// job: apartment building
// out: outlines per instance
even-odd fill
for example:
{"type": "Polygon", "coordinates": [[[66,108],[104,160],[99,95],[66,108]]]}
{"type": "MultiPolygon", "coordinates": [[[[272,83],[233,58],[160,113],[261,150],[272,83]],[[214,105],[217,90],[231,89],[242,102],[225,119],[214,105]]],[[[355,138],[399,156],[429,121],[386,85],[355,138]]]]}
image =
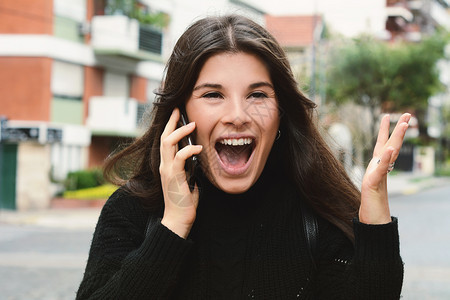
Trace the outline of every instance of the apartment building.
{"type": "Polygon", "coordinates": [[[145,25],[124,15],[107,15],[107,1],[81,0],[17,0],[19,1],[0,1],[0,114],[3,118],[0,151],[0,207],[23,210],[48,207],[52,194],[52,181],[63,181],[68,172],[100,165],[107,156],[119,143],[136,136],[142,131],[139,124],[145,108],[150,105],[154,97],[153,90],[159,86],[163,74],[162,45],[163,35],[161,30],[145,25]]]}
{"type": "Polygon", "coordinates": [[[420,41],[423,35],[427,35],[433,33],[435,29],[441,27],[447,30],[450,30],[450,2],[447,0],[386,0],[386,10],[387,14],[386,29],[390,34],[390,41],[401,40],[416,42],[420,41]]]}

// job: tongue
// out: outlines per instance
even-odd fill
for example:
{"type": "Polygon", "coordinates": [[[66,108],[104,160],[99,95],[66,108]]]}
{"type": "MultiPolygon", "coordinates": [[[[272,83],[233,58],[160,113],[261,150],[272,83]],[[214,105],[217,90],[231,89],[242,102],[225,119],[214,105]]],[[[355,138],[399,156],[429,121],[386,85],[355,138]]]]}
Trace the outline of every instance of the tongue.
{"type": "Polygon", "coordinates": [[[226,165],[234,167],[240,167],[244,166],[246,162],[247,162],[250,155],[251,148],[248,144],[244,146],[223,146],[218,149],[218,153],[222,162],[226,165]]]}

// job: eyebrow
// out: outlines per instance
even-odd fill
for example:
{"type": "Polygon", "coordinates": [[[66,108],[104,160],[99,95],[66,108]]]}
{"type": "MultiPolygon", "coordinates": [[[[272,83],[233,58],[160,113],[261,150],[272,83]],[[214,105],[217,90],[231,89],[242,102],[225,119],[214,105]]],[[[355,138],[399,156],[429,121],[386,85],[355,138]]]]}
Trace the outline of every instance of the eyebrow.
{"type": "Polygon", "coordinates": [[[222,85],[218,84],[209,83],[205,83],[200,85],[199,85],[195,87],[194,87],[193,91],[194,91],[204,88],[208,88],[221,89],[222,87],[222,85]]]}
{"type": "MultiPolygon", "coordinates": [[[[195,91],[203,88],[207,88],[222,89],[222,85],[218,84],[210,83],[205,83],[194,87],[193,91],[195,91]]],[[[265,86],[270,88],[273,89],[274,89],[273,85],[271,83],[263,81],[264,82],[258,82],[250,84],[249,88],[252,89],[253,89],[265,86]]]]}
{"type": "Polygon", "coordinates": [[[272,88],[270,89],[274,89],[273,85],[271,83],[267,82],[263,81],[265,82],[259,82],[251,84],[250,87],[252,89],[266,86],[267,87],[272,88]]]}

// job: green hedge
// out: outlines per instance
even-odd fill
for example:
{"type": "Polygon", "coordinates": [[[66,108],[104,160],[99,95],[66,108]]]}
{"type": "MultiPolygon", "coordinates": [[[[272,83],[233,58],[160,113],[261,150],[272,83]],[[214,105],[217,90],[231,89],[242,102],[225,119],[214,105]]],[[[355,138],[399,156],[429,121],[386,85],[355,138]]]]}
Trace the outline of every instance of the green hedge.
{"type": "Polygon", "coordinates": [[[105,183],[105,181],[103,177],[102,170],[97,168],[95,169],[85,170],[81,170],[68,173],[67,178],[65,183],[65,187],[66,191],[71,191],[89,188],[96,187],[101,185],[105,183]]]}
{"type": "Polygon", "coordinates": [[[448,161],[442,166],[437,166],[435,171],[435,175],[438,176],[442,176],[442,177],[446,176],[450,177],[450,160],[446,160],[448,161]]]}

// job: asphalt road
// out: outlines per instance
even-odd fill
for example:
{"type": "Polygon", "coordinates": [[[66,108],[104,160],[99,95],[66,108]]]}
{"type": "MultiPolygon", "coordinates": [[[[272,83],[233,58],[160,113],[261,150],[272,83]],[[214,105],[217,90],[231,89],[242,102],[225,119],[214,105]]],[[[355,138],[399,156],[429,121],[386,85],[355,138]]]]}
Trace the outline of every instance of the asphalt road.
{"type": "MultiPolygon", "coordinates": [[[[0,224],[0,298],[10,300],[15,299],[40,300],[53,299],[57,300],[74,299],[77,288],[82,277],[92,236],[93,229],[83,229],[55,227],[45,227],[34,225],[22,225],[0,224]]],[[[391,213],[399,218],[402,257],[405,263],[405,278],[403,290],[403,299],[450,299],[450,187],[441,187],[424,191],[413,195],[392,197],[391,202],[391,213]]]]}
{"type": "Polygon", "coordinates": [[[403,289],[403,299],[450,299],[450,186],[431,189],[414,195],[400,196],[391,199],[391,214],[399,217],[399,226],[402,258],[405,264],[405,277],[403,289]]]}
{"type": "Polygon", "coordinates": [[[29,225],[25,226],[9,225],[1,224],[0,229],[0,298],[7,300],[20,299],[39,300],[56,300],[73,299],[83,274],[93,230],[76,230],[38,227],[29,225]]]}

